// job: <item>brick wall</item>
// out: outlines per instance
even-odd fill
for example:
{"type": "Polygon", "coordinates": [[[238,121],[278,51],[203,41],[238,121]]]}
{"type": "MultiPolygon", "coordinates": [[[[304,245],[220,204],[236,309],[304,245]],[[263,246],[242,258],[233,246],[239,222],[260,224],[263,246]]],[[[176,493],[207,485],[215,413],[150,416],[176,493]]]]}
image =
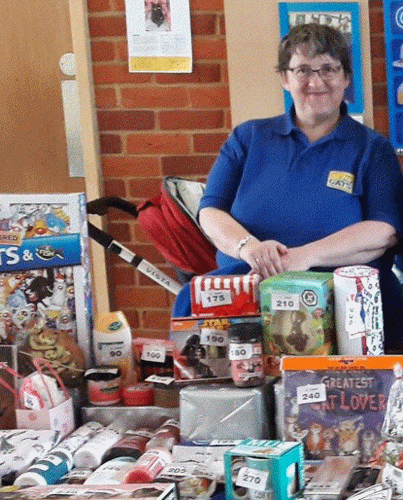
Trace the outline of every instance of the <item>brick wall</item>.
{"type": "MultiPolygon", "coordinates": [[[[128,72],[124,0],[88,0],[89,19],[98,120],[100,135],[105,194],[116,195],[137,203],[158,193],[162,178],[167,175],[178,175],[197,180],[204,180],[223,141],[231,129],[227,67],[223,0],[191,0],[191,21],[194,68],[192,74],[134,74],[128,72]]],[[[166,338],[173,296],[118,258],[108,256],[111,308],[123,310],[129,320],[135,336],[166,338]]],[[[385,73],[382,0],[369,0],[370,8],[371,46],[373,65],[374,117],[376,130],[388,134],[385,73]]],[[[107,231],[129,248],[173,276],[174,271],[155,248],[136,220],[118,211],[110,211],[107,231]]]]}

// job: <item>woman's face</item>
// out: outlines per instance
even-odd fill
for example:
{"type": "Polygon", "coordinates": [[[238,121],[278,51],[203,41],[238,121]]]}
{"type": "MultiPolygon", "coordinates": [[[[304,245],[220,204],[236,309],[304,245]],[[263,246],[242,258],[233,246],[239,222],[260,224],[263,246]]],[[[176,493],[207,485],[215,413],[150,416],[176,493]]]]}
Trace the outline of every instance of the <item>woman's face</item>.
{"type": "Polygon", "coordinates": [[[331,120],[338,117],[340,105],[343,100],[345,91],[350,82],[349,76],[346,76],[341,65],[340,61],[333,58],[328,54],[317,55],[312,57],[307,49],[302,46],[292,55],[289,65],[290,68],[296,68],[307,67],[315,70],[325,67],[340,68],[329,78],[322,78],[317,72],[313,72],[309,77],[303,78],[299,77],[292,71],[285,71],[282,75],[282,81],[284,88],[290,92],[295,106],[297,119],[303,122],[313,122],[331,120]]]}

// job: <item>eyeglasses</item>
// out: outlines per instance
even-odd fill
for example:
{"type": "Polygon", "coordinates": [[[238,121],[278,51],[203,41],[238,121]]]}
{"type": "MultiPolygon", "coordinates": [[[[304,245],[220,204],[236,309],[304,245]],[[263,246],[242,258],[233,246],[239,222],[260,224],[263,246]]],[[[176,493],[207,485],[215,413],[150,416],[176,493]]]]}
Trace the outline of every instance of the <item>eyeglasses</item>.
{"type": "Polygon", "coordinates": [[[309,80],[314,73],[317,73],[321,79],[326,80],[331,80],[335,78],[339,72],[342,66],[340,65],[336,66],[330,65],[324,65],[317,69],[313,69],[307,65],[303,65],[295,68],[287,68],[287,70],[291,71],[297,79],[301,81],[305,81],[309,80]]]}

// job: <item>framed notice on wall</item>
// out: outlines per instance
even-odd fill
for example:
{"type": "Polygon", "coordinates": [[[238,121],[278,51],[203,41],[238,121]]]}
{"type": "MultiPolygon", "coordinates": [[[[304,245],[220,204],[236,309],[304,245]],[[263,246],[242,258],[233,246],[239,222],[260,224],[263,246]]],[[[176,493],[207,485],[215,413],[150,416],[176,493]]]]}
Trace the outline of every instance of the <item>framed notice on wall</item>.
{"type": "MultiPolygon", "coordinates": [[[[347,2],[317,2],[313,3],[299,2],[291,3],[279,2],[280,31],[281,37],[285,36],[293,26],[313,22],[321,24],[327,24],[340,30],[345,36],[349,45],[353,69],[353,73],[350,85],[346,90],[345,99],[348,106],[349,113],[354,114],[362,114],[364,111],[364,97],[363,92],[361,43],[359,9],[359,4],[347,2]]],[[[287,110],[292,102],[289,93],[285,91],[285,103],[287,110]]]]}
{"type": "Polygon", "coordinates": [[[388,96],[390,139],[398,154],[403,155],[403,1],[398,1],[384,0],[385,44],[386,42],[386,65],[388,96]]]}

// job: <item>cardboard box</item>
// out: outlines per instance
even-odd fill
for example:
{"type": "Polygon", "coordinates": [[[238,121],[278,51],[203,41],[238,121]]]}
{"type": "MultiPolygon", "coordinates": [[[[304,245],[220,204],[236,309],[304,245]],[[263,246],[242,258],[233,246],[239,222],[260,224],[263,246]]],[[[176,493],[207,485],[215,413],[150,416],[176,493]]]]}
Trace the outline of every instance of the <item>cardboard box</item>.
{"type": "Polygon", "coordinates": [[[259,282],[261,278],[257,275],[223,276],[210,276],[197,276],[191,279],[191,308],[192,316],[203,317],[224,317],[247,316],[255,316],[259,314],[259,282]]]}
{"type": "Polygon", "coordinates": [[[264,335],[265,370],[267,374],[280,375],[280,361],[279,357],[283,354],[294,355],[307,355],[335,353],[334,297],[333,290],[333,273],[301,272],[285,272],[264,280],[260,284],[260,303],[264,335]]]}
{"type": "Polygon", "coordinates": [[[361,463],[367,463],[374,453],[379,443],[383,440],[382,433],[392,430],[390,436],[400,439],[394,432],[400,432],[402,417],[399,398],[393,402],[396,397],[396,386],[392,387],[396,379],[394,371],[397,365],[403,366],[403,356],[383,356],[346,357],[342,356],[310,356],[304,357],[286,356],[282,357],[283,378],[283,439],[299,441],[303,444],[306,460],[322,460],[327,456],[359,453],[361,463]],[[386,412],[388,407],[392,409],[387,421],[391,425],[383,428],[386,412]]]}
{"type": "Polygon", "coordinates": [[[35,346],[33,355],[59,361],[65,364],[74,363],[74,359],[67,359],[65,345],[63,351],[50,346],[47,338],[41,346],[42,339],[39,334],[45,329],[48,337],[49,330],[63,332],[67,338],[77,340],[87,360],[90,360],[91,346],[91,320],[92,314],[90,264],[86,212],[86,199],[83,193],[66,194],[0,194],[0,334],[6,343],[12,343],[29,348],[29,336],[33,335],[35,346]],[[56,356],[59,351],[64,359],[56,356]]]}
{"type": "Polygon", "coordinates": [[[277,440],[265,440],[247,439],[240,444],[225,453],[224,457],[225,469],[225,487],[227,500],[246,498],[253,500],[263,499],[278,500],[288,500],[297,498],[305,486],[304,471],[304,456],[301,444],[294,442],[285,442],[277,440]]]}
{"type": "Polygon", "coordinates": [[[173,355],[174,359],[174,376],[176,381],[231,379],[231,375],[229,355],[229,340],[228,329],[232,324],[250,322],[261,322],[260,316],[251,317],[195,318],[176,318],[171,320],[170,331],[170,339],[174,345],[173,355]]]}

